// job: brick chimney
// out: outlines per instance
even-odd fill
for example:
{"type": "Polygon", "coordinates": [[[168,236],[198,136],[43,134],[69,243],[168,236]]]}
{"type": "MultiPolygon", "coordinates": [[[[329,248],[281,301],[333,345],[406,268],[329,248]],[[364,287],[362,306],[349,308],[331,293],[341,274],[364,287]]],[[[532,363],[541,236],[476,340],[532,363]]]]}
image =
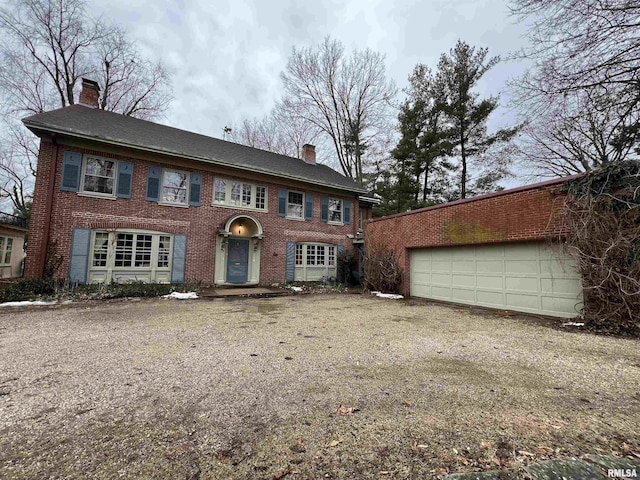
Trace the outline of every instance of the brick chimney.
{"type": "Polygon", "coordinates": [[[99,96],[100,88],[97,82],[82,77],[82,89],[79,98],[79,104],[95,108],[99,107],[99,96]]]}
{"type": "Polygon", "coordinates": [[[313,145],[308,144],[304,144],[302,148],[303,150],[303,160],[308,163],[316,163],[316,157],[315,146],[313,145]]]}

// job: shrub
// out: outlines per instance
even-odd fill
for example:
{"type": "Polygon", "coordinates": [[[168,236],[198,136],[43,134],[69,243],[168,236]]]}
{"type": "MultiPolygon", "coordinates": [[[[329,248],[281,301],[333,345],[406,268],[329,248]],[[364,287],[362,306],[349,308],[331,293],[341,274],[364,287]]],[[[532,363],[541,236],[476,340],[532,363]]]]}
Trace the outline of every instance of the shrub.
{"type": "Polygon", "coordinates": [[[44,296],[53,295],[55,292],[55,283],[50,279],[23,279],[8,286],[0,291],[0,299],[4,302],[32,300],[44,296]]]}
{"type": "Polygon", "coordinates": [[[402,282],[402,270],[397,260],[394,252],[381,245],[370,242],[365,245],[365,249],[363,261],[364,279],[364,284],[365,288],[373,291],[379,291],[385,293],[398,293],[402,282]]]}
{"type": "Polygon", "coordinates": [[[629,161],[613,164],[567,183],[564,190],[567,194],[565,222],[568,235],[565,241],[565,248],[577,257],[579,270],[581,274],[584,306],[582,314],[587,325],[596,330],[622,334],[640,335],[640,162],[629,161]]]}
{"type": "Polygon", "coordinates": [[[345,284],[354,285],[359,284],[353,274],[353,269],[355,266],[356,260],[352,253],[343,251],[338,254],[337,261],[337,282],[345,284]]]}

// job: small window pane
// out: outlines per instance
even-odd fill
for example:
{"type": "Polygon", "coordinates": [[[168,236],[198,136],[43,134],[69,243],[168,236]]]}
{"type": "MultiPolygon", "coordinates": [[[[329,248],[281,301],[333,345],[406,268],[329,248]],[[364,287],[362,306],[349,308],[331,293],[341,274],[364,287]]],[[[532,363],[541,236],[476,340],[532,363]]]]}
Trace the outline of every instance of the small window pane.
{"type": "Polygon", "coordinates": [[[113,189],[115,174],[115,161],[106,159],[91,157],[86,157],[85,166],[85,173],[83,181],[83,191],[87,192],[107,194],[113,194],[113,189]]]}
{"type": "Polygon", "coordinates": [[[240,205],[241,197],[241,184],[239,183],[233,182],[231,185],[230,205],[240,205]]]}
{"type": "Polygon", "coordinates": [[[105,232],[96,232],[95,235],[94,243],[93,260],[92,265],[95,267],[106,267],[107,263],[108,247],[108,240],[109,234],[105,232]]]}
{"type": "Polygon", "coordinates": [[[250,184],[242,184],[242,206],[249,207],[251,206],[251,202],[252,194],[251,195],[252,185],[250,184]]]}
{"type": "Polygon", "coordinates": [[[303,218],[303,194],[298,192],[293,192],[289,191],[288,195],[287,216],[297,218],[303,218]]]}
{"type": "Polygon", "coordinates": [[[303,245],[299,244],[296,244],[295,249],[295,264],[299,266],[304,264],[303,263],[303,245]]]}
{"type": "Polygon", "coordinates": [[[131,267],[133,258],[133,244],[134,234],[121,234],[123,233],[117,235],[116,247],[115,254],[115,267],[131,267]]]}
{"type": "Polygon", "coordinates": [[[186,204],[187,188],[187,173],[169,170],[165,170],[163,177],[163,201],[171,203],[186,204]]]}
{"type": "Polygon", "coordinates": [[[221,179],[215,179],[215,184],[214,182],[215,187],[214,200],[215,203],[225,203],[226,199],[226,181],[221,179]]]}
{"type": "Polygon", "coordinates": [[[342,201],[337,199],[329,198],[329,221],[333,222],[342,223],[342,201]]]}
{"type": "Polygon", "coordinates": [[[158,255],[158,262],[157,266],[160,268],[164,268],[169,267],[169,261],[170,245],[171,237],[167,236],[160,236],[159,240],[158,255]]]}
{"type": "Polygon", "coordinates": [[[320,245],[316,247],[316,265],[323,266],[325,265],[325,246],[321,245],[320,245]]]}
{"type": "Polygon", "coordinates": [[[256,201],[255,208],[260,209],[265,209],[266,197],[266,188],[261,186],[257,186],[259,187],[256,187],[256,201]]]}
{"type": "Polygon", "coordinates": [[[331,267],[335,266],[335,246],[329,246],[328,249],[328,266],[332,266],[331,267]]]}
{"type": "Polygon", "coordinates": [[[316,265],[316,246],[314,245],[307,245],[307,265],[312,265],[310,266],[316,265]]]}
{"type": "Polygon", "coordinates": [[[135,251],[135,267],[151,267],[152,236],[151,235],[137,235],[135,251]]]}

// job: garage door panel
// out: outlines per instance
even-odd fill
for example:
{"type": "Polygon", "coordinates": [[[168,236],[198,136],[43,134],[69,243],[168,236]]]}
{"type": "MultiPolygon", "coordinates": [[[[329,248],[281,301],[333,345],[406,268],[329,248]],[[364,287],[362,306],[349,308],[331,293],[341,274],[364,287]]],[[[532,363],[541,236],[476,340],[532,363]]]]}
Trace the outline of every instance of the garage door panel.
{"type": "Polygon", "coordinates": [[[476,271],[479,273],[503,273],[503,260],[476,260],[476,271]]]}
{"type": "Polygon", "coordinates": [[[434,285],[445,285],[450,286],[451,284],[451,276],[450,274],[438,273],[433,272],[431,275],[431,283],[434,285]]]}
{"type": "Polygon", "coordinates": [[[522,276],[509,276],[505,278],[505,287],[507,291],[515,291],[538,292],[539,288],[539,278],[536,276],[530,276],[526,277],[522,276]]]}
{"type": "Polygon", "coordinates": [[[579,280],[574,278],[541,278],[541,290],[543,293],[554,292],[557,294],[567,294],[575,296],[579,294],[581,290],[581,285],[579,280]]]}
{"type": "Polygon", "coordinates": [[[526,260],[523,259],[519,260],[509,260],[505,261],[505,273],[510,274],[515,274],[526,273],[535,274],[539,273],[539,264],[538,260],[526,260]]]}
{"type": "Polygon", "coordinates": [[[477,300],[478,305],[495,307],[500,308],[504,306],[504,297],[503,292],[487,291],[481,290],[477,290],[476,294],[477,300]]]}
{"type": "Polygon", "coordinates": [[[467,287],[475,287],[475,283],[476,279],[475,275],[468,275],[452,274],[452,286],[467,287]]]}
{"type": "Polygon", "coordinates": [[[451,270],[451,262],[447,260],[443,261],[444,260],[432,260],[431,265],[431,270],[434,272],[450,272],[451,270]]]}
{"type": "Polygon", "coordinates": [[[451,290],[450,288],[433,285],[431,286],[431,290],[433,297],[433,298],[442,299],[451,299],[451,290]]]}
{"type": "Polygon", "coordinates": [[[468,303],[475,303],[476,297],[476,293],[475,289],[452,288],[451,292],[452,296],[457,301],[468,303]]]}
{"type": "Polygon", "coordinates": [[[527,243],[458,247],[416,250],[411,252],[411,294],[416,296],[505,309],[565,317],[573,317],[577,314],[576,305],[579,301],[581,292],[579,275],[575,272],[573,259],[566,257],[557,259],[558,251],[551,250],[543,243],[527,243]]]}
{"type": "Polygon", "coordinates": [[[507,292],[505,296],[505,306],[510,309],[518,310],[522,309],[535,310],[540,310],[540,300],[538,295],[525,294],[521,294],[517,293],[507,292]]]}
{"type": "Polygon", "coordinates": [[[504,276],[495,276],[477,275],[476,279],[476,283],[479,288],[486,289],[497,289],[501,291],[504,289],[504,276]]]}

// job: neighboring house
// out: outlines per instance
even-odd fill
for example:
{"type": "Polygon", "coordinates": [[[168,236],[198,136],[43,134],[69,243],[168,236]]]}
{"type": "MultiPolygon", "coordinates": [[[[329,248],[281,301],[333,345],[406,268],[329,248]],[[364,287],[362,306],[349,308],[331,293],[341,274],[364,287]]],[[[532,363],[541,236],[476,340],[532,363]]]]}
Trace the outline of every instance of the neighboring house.
{"type": "Polygon", "coordinates": [[[362,228],[360,219],[370,218],[371,202],[358,198],[365,193],[354,181],[315,161],[315,147],[304,146],[304,159],[297,159],[97,109],[99,90],[95,82],[84,80],[79,104],[25,118],[22,122],[41,139],[36,182],[31,217],[25,277],[43,276],[47,244],[55,243],[62,263],[56,274],[78,283],[118,281],[174,282],[199,281],[218,284],[249,285],[298,280],[314,280],[335,276],[339,251],[352,250],[362,228]]]}
{"type": "Polygon", "coordinates": [[[25,256],[24,251],[24,242],[27,231],[26,222],[24,218],[4,213],[0,213],[0,278],[13,278],[20,277],[22,273],[22,262],[25,256]]]}
{"type": "Polygon", "coordinates": [[[549,181],[379,218],[368,222],[365,229],[368,242],[386,247],[394,252],[403,272],[402,293],[416,297],[561,317],[575,317],[582,308],[581,279],[574,259],[560,248],[560,241],[564,234],[563,227],[564,199],[562,184],[574,176],[549,181]]]}

